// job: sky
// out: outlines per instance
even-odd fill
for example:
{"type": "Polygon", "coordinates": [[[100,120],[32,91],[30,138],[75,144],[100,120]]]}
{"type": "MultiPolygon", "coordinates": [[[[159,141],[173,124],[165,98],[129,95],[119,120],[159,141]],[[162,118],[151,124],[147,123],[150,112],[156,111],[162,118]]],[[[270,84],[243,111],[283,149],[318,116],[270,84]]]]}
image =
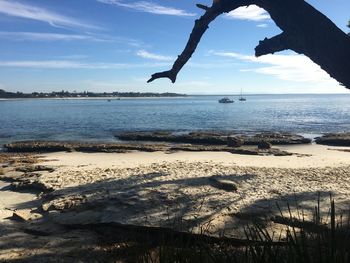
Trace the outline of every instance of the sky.
{"type": "MultiPolygon", "coordinates": [[[[161,79],[149,84],[145,83],[153,73],[170,69],[173,62],[183,49],[196,19],[203,14],[203,10],[196,8],[197,1],[179,0],[0,0],[0,89],[25,92],[41,91],[45,92],[65,90],[79,92],[84,91],[107,92],[117,91],[146,92],[171,92],[193,94],[235,94],[242,90],[246,93],[349,93],[318,66],[305,56],[287,51],[255,58],[254,49],[258,42],[266,37],[271,37],[281,32],[264,10],[254,6],[244,7],[219,17],[210,26],[190,61],[179,74],[175,85],[166,79],[161,79]]],[[[308,0],[309,3],[329,17],[335,24],[345,32],[349,30],[346,25],[350,17],[350,0],[308,0]]],[[[211,5],[211,0],[201,0],[202,4],[211,5]]]]}

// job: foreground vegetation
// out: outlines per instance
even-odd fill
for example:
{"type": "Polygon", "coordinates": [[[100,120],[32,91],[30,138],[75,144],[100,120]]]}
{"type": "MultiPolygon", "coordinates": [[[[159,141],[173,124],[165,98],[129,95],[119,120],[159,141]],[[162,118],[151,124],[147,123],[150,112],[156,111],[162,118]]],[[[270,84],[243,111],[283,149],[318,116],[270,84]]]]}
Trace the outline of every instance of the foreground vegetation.
{"type": "Polygon", "coordinates": [[[245,229],[246,244],[234,242],[230,243],[225,240],[225,242],[213,244],[209,239],[198,238],[197,240],[180,239],[175,236],[170,235],[164,236],[164,241],[156,246],[150,242],[147,247],[145,244],[135,246],[132,251],[137,255],[134,260],[141,262],[199,262],[203,263],[226,262],[244,262],[248,263],[263,262],[271,262],[302,263],[302,262],[335,263],[350,262],[350,230],[349,221],[345,221],[342,215],[336,217],[334,201],[331,201],[330,213],[321,219],[319,206],[315,208],[314,220],[310,222],[292,217],[290,210],[288,216],[280,216],[279,221],[286,226],[281,232],[272,234],[259,224],[255,224],[245,229]]]}

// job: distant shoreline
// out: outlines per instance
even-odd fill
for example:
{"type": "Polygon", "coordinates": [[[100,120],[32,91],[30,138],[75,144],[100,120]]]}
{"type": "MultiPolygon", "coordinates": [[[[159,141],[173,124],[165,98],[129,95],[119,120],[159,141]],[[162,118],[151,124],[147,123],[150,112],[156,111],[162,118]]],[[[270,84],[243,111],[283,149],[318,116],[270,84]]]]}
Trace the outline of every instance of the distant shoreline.
{"type": "Polygon", "coordinates": [[[184,97],[188,95],[183,94],[168,92],[159,93],[151,92],[92,92],[88,91],[80,92],[72,92],[61,90],[63,91],[41,92],[24,93],[22,92],[10,92],[0,89],[0,98],[5,99],[13,99],[36,98],[45,98],[43,99],[50,98],[108,98],[110,99],[115,98],[117,99],[123,97],[139,98],[140,97],[184,97]]]}
{"type": "MultiPolygon", "coordinates": [[[[138,99],[168,99],[172,98],[176,99],[180,98],[203,97],[236,97],[241,95],[239,94],[180,94],[168,96],[100,96],[78,97],[36,97],[1,97],[0,93],[0,101],[30,100],[34,99],[39,100],[115,100],[138,99]]],[[[306,94],[300,93],[286,93],[280,94],[258,93],[260,94],[252,93],[247,93],[243,95],[246,97],[255,96],[308,96],[315,95],[313,96],[341,95],[350,96],[350,93],[304,93],[306,94]]]]}
{"type": "Polygon", "coordinates": [[[150,97],[42,97],[44,98],[39,97],[17,98],[0,98],[0,101],[9,101],[28,100],[123,100],[150,99],[170,99],[185,98],[192,97],[191,95],[187,95],[185,96],[172,96],[166,97],[168,96],[150,97]]]}

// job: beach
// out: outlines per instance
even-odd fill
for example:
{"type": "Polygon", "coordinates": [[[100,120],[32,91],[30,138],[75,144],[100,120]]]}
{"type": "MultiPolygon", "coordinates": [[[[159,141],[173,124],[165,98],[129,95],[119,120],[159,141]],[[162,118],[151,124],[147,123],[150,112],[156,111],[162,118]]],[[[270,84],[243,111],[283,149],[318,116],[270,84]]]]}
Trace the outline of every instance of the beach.
{"type": "MultiPolygon", "coordinates": [[[[116,223],[122,225],[132,225],[146,227],[164,227],[192,233],[204,233],[214,236],[242,237],[244,227],[253,218],[261,220],[272,217],[280,213],[287,213],[287,206],[291,208],[293,215],[303,211],[304,220],[312,218],[315,206],[319,199],[322,213],[327,214],[331,196],[336,202],[338,211],[347,211],[350,194],[350,153],[343,147],[309,144],[273,147],[295,154],[286,156],[262,155],[245,155],[226,152],[160,152],[146,152],[134,151],[123,153],[50,152],[17,157],[14,153],[12,160],[18,158],[23,161],[5,163],[4,174],[0,176],[3,180],[1,192],[1,223],[7,226],[0,240],[1,252],[0,259],[6,259],[11,255],[15,258],[30,252],[25,244],[35,233],[49,234],[52,240],[59,240],[68,233],[60,227],[72,225],[94,225],[116,223]],[[22,248],[11,249],[13,235],[21,236],[22,248]],[[24,217],[19,228],[17,221],[8,220],[17,212],[24,217]],[[22,233],[25,228],[31,229],[31,234],[22,233]],[[29,156],[33,163],[29,164],[25,161],[29,156]]],[[[84,230],[76,241],[88,236],[92,246],[96,241],[95,233],[84,230]]],[[[42,236],[38,237],[38,247],[48,241],[42,236]]],[[[279,223],[272,223],[271,228],[280,229],[279,223]]]]}
{"type": "MultiPolygon", "coordinates": [[[[213,225],[213,233],[222,230],[227,222],[225,216],[229,214],[257,212],[256,207],[260,207],[258,213],[272,213],[276,201],[293,203],[297,197],[299,204],[310,205],[317,200],[318,193],[322,193],[322,198],[328,201],[330,193],[340,204],[349,199],[350,153],[336,150],[339,148],[317,145],[305,145],[301,146],[286,146],[281,148],[303,155],[281,156],[255,156],[234,154],[222,152],[185,152],[165,153],[161,152],[147,153],[138,152],[110,154],[106,153],[54,153],[46,155],[42,164],[60,168],[40,181],[48,187],[57,190],[60,197],[58,207],[71,206],[70,201],[81,192],[88,196],[86,200],[76,201],[73,206],[83,206],[87,203],[102,202],[106,199],[112,199],[128,209],[116,210],[116,214],[121,215],[120,223],[143,224],[144,216],[148,217],[146,225],[162,225],[169,226],[166,221],[173,221],[177,215],[183,220],[191,221],[194,217],[210,221],[213,225]],[[233,183],[238,190],[226,190],[215,184],[216,178],[233,183]],[[218,220],[218,225],[213,224],[218,220]],[[201,205],[201,211],[197,211],[201,205]]],[[[105,209],[112,213],[105,218],[102,214],[102,221],[114,220],[114,214],[107,205],[105,209]]],[[[46,206],[56,206],[55,200],[46,206]]]]}
{"type": "MultiPolygon", "coordinates": [[[[330,133],[315,137],[286,132],[267,132],[241,133],[223,130],[213,131],[196,130],[187,132],[161,130],[120,132],[108,140],[68,140],[65,132],[57,136],[63,140],[45,140],[34,137],[30,140],[6,140],[0,153],[0,228],[0,261],[54,262],[57,255],[62,256],[62,262],[71,262],[72,257],[88,262],[97,258],[104,262],[114,262],[117,257],[136,262],[129,257],[142,255],[147,246],[162,246],[163,242],[172,242],[170,236],[192,240],[211,239],[215,244],[224,242],[247,245],[247,227],[259,226],[278,243],[286,240],[289,226],[315,225],[315,217],[324,229],[330,227],[330,207],[334,200],[337,222],[348,221],[350,192],[350,134],[345,132],[336,134],[330,133]],[[141,251],[131,252],[127,249],[136,246],[141,251]]],[[[28,123],[24,126],[32,133],[28,123]]]]}
{"type": "Polygon", "coordinates": [[[74,152],[70,153],[64,152],[60,152],[45,154],[45,164],[50,165],[66,166],[70,167],[109,168],[113,167],[126,168],[136,167],[142,165],[148,165],[166,162],[211,162],[215,164],[261,167],[278,168],[306,168],[311,167],[315,168],[328,167],[334,167],[346,165],[350,163],[350,153],[341,150],[346,149],[346,147],[338,147],[313,144],[307,145],[299,145],[279,146],[278,149],[289,152],[295,153],[301,155],[279,156],[273,156],[271,155],[263,156],[236,154],[225,152],[175,152],[171,153],[161,152],[144,152],[134,151],[130,153],[117,153],[113,154],[105,153],[88,153],[74,152]]]}

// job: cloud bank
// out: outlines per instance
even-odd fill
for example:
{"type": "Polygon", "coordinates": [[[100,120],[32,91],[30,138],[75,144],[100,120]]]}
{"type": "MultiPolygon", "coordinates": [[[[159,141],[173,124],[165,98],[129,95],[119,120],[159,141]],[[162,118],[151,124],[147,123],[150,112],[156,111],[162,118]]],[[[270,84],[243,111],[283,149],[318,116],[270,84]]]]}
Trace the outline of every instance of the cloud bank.
{"type": "Polygon", "coordinates": [[[338,82],[332,78],[316,64],[307,57],[302,55],[267,55],[257,58],[251,55],[244,55],[232,52],[219,52],[211,51],[212,54],[223,57],[227,57],[250,63],[248,65],[252,68],[245,69],[241,69],[241,71],[252,72],[273,76],[286,81],[301,82],[318,85],[327,86],[341,86],[338,82]]]}
{"type": "Polygon", "coordinates": [[[118,0],[96,0],[101,3],[113,5],[130,9],[137,11],[142,12],[160,15],[166,15],[184,17],[191,17],[197,15],[194,13],[190,13],[183,10],[172,7],[163,6],[153,2],[145,1],[138,1],[134,2],[118,0]]]}
{"type": "Polygon", "coordinates": [[[166,56],[152,53],[148,52],[145,50],[140,50],[136,53],[137,55],[138,56],[147,59],[155,60],[160,61],[173,61],[174,59],[174,58],[170,56],[166,56]]]}
{"type": "Polygon", "coordinates": [[[101,69],[121,69],[144,68],[148,68],[169,66],[169,63],[140,63],[136,64],[126,63],[108,63],[90,62],[92,63],[86,62],[81,62],[73,60],[26,60],[24,61],[0,61],[0,67],[15,68],[19,68],[42,69],[92,69],[96,70],[101,69]]]}
{"type": "Polygon", "coordinates": [[[95,26],[73,18],[69,17],[47,10],[43,8],[37,7],[30,5],[26,5],[15,1],[1,0],[0,3],[0,13],[10,16],[28,19],[44,22],[56,27],[68,27],[79,28],[96,29],[100,29],[95,26]]]}
{"type": "Polygon", "coordinates": [[[255,5],[251,5],[247,7],[241,7],[234,10],[225,15],[226,18],[233,19],[245,20],[256,21],[263,21],[268,20],[270,19],[270,15],[263,9],[255,5]]]}

